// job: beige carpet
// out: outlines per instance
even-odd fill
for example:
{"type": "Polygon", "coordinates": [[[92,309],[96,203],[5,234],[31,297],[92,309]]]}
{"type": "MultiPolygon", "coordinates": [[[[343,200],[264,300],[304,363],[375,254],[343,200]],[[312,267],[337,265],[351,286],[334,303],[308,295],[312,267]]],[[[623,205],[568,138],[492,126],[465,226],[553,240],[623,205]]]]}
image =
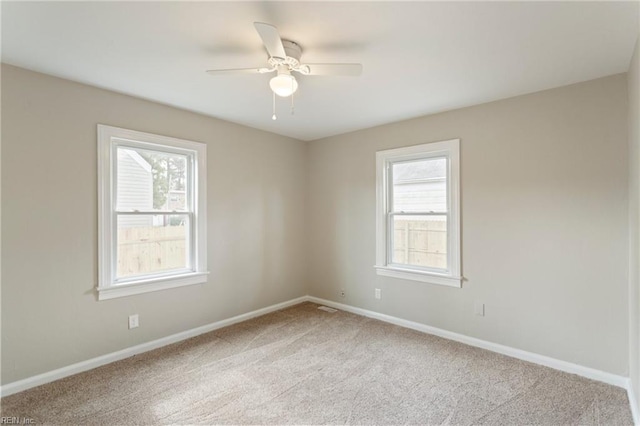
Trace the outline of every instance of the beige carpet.
{"type": "Polygon", "coordinates": [[[317,305],[306,303],[296,306],[11,396],[2,399],[2,416],[32,417],[37,423],[118,425],[137,424],[491,424],[497,425],[534,424],[632,424],[626,392],[622,389],[345,312],[328,313],[317,309],[317,305]]]}

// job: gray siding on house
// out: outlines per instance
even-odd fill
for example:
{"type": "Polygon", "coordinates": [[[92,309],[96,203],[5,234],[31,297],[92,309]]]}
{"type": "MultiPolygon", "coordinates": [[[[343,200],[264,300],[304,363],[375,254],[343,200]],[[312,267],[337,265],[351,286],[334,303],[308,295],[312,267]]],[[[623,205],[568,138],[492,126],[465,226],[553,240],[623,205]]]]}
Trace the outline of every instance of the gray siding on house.
{"type": "Polygon", "coordinates": [[[398,212],[402,211],[407,212],[447,212],[446,187],[446,181],[442,179],[426,182],[411,182],[395,184],[393,189],[394,191],[394,211],[398,212]]]}
{"type": "Polygon", "coordinates": [[[447,208],[446,191],[446,158],[434,158],[422,160],[397,163],[393,165],[393,211],[398,212],[446,212],[447,208]]]}
{"type": "MultiPolygon", "coordinates": [[[[117,153],[117,209],[120,211],[151,210],[153,207],[153,179],[150,165],[134,150],[125,148],[118,148],[117,153]]],[[[147,227],[152,225],[152,216],[120,216],[118,225],[121,227],[147,227]]]]}

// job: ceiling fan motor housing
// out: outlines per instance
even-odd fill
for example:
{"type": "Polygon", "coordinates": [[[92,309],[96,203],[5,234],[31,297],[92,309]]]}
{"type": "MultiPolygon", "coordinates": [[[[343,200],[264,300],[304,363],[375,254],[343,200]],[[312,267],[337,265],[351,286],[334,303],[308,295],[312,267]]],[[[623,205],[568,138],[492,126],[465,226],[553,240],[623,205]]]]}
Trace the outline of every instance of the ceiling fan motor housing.
{"type": "Polygon", "coordinates": [[[286,40],[282,40],[283,47],[286,54],[286,58],[282,59],[283,58],[270,57],[268,62],[271,66],[276,68],[280,65],[288,65],[290,69],[296,70],[300,64],[300,59],[302,52],[302,48],[296,43],[292,41],[286,40]]]}
{"type": "Polygon", "coordinates": [[[287,56],[288,57],[292,58],[299,62],[302,52],[302,48],[296,43],[292,41],[286,40],[282,40],[283,45],[285,52],[287,56]]]}

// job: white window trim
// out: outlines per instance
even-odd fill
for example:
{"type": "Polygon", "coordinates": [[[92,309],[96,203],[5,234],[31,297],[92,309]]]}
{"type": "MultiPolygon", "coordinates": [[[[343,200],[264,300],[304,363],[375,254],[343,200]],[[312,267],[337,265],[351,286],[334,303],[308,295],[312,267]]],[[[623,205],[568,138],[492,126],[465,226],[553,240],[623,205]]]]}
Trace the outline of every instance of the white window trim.
{"type": "Polygon", "coordinates": [[[98,153],[98,300],[104,300],[178,287],[205,283],[207,279],[206,202],[206,144],[115,127],[100,124],[97,127],[98,153]],[[113,236],[117,229],[115,224],[113,210],[115,206],[114,173],[113,139],[132,141],[131,146],[142,145],[152,149],[155,144],[159,150],[173,149],[193,152],[195,160],[193,165],[194,185],[194,192],[197,196],[194,200],[194,228],[191,236],[195,239],[193,246],[195,250],[193,261],[192,270],[145,276],[116,284],[113,265],[115,254],[114,240],[113,236]]]}
{"type": "Polygon", "coordinates": [[[462,283],[461,266],[460,213],[460,182],[459,151],[460,139],[448,140],[376,152],[376,263],[375,268],[378,275],[417,281],[460,288],[462,283]],[[407,265],[389,265],[388,260],[388,255],[390,248],[390,242],[388,236],[388,218],[389,190],[388,171],[390,164],[394,162],[443,156],[448,158],[447,177],[447,194],[449,218],[447,222],[448,251],[448,260],[449,270],[441,272],[424,270],[407,265]]]}

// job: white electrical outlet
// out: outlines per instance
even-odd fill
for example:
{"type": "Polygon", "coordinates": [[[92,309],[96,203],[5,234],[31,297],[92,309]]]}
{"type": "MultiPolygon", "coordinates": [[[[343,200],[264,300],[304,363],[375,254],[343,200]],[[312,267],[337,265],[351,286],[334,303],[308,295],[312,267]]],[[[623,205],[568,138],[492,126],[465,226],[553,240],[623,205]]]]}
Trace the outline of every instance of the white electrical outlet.
{"type": "Polygon", "coordinates": [[[377,299],[381,299],[381,289],[376,288],[375,291],[375,298],[377,299]]]}
{"type": "Polygon", "coordinates": [[[131,329],[139,327],[139,314],[129,315],[129,329],[131,329]]]}
{"type": "Polygon", "coordinates": [[[346,297],[346,293],[344,289],[341,289],[340,291],[340,295],[343,299],[344,298],[346,297]]]}
{"type": "Polygon", "coordinates": [[[484,303],[480,302],[481,301],[476,301],[475,304],[475,315],[480,316],[484,316],[485,314],[485,307],[484,303]]]}

